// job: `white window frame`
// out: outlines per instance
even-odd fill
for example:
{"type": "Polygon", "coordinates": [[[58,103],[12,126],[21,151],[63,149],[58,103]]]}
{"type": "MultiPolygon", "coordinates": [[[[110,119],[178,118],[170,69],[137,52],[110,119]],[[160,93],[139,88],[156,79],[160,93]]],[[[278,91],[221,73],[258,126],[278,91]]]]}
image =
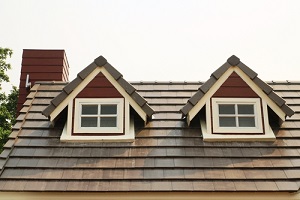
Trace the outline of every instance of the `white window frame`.
{"type": "Polygon", "coordinates": [[[124,132],[123,128],[124,120],[124,99],[122,98],[77,98],[75,99],[74,118],[74,127],[73,132],[76,133],[96,133],[94,134],[101,133],[122,133],[124,132]],[[117,126],[115,127],[81,127],[81,111],[82,105],[87,105],[90,104],[95,104],[102,105],[109,104],[109,105],[113,104],[117,105],[117,126]]]}
{"type": "MultiPolygon", "coordinates": [[[[261,103],[259,98],[212,98],[212,117],[213,133],[225,133],[223,134],[229,133],[227,134],[234,133],[244,134],[251,133],[264,133],[263,130],[263,122],[262,116],[261,103]],[[255,127],[220,127],[219,124],[219,105],[222,104],[233,104],[235,105],[250,104],[254,106],[255,127]]],[[[235,116],[237,119],[239,115],[236,112],[235,116]]]]}

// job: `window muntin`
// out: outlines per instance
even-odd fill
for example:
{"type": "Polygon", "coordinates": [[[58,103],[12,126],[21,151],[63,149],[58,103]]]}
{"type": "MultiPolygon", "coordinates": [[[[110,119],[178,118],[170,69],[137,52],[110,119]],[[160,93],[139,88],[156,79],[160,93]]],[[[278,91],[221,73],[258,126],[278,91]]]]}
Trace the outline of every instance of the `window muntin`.
{"type": "Polygon", "coordinates": [[[105,104],[101,103],[97,104],[86,104],[82,103],[81,105],[80,103],[81,109],[81,113],[80,118],[81,118],[80,122],[80,127],[117,127],[117,114],[118,116],[117,109],[117,104],[105,104]]]}
{"type": "Polygon", "coordinates": [[[88,99],[79,98],[75,100],[75,105],[74,128],[74,133],[123,133],[123,123],[124,115],[123,117],[124,109],[124,100],[120,98],[110,98],[88,99]]]}
{"type": "Polygon", "coordinates": [[[252,104],[242,104],[238,103],[234,104],[229,103],[231,104],[218,104],[219,114],[219,126],[222,127],[255,127],[256,125],[254,110],[254,105],[252,104]]]}
{"type": "Polygon", "coordinates": [[[261,106],[259,98],[212,98],[212,110],[213,115],[212,119],[213,129],[213,133],[263,133],[261,111],[261,106]]]}

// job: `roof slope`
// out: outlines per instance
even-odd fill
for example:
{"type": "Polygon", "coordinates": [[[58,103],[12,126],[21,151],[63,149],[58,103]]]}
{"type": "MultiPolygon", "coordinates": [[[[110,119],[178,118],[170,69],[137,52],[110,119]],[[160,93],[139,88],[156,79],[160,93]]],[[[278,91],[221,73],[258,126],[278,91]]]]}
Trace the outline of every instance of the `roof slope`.
{"type": "Polygon", "coordinates": [[[10,140],[6,146],[7,151],[1,156],[4,166],[0,178],[0,191],[132,191],[298,191],[300,182],[300,83],[269,83],[278,94],[282,95],[286,102],[296,113],[275,130],[277,138],[275,142],[233,142],[211,143],[204,142],[201,133],[200,126],[187,127],[185,121],[181,119],[180,109],[191,96],[196,93],[201,83],[158,83],[131,83],[156,112],[153,120],[149,122],[147,126],[137,131],[135,142],[131,143],[70,143],[60,142],[62,127],[57,122],[55,128],[50,128],[50,121],[40,112],[48,106],[52,98],[58,95],[63,86],[51,83],[36,86],[32,89],[22,113],[19,117],[10,140]],[[8,162],[4,162],[9,157],[8,162]]]}
{"type": "Polygon", "coordinates": [[[76,87],[81,83],[82,83],[85,78],[91,73],[92,73],[95,68],[103,66],[108,72],[118,83],[126,92],[142,109],[146,114],[150,118],[154,112],[152,108],[148,105],[146,100],[140,95],[137,93],[135,88],[123,78],[122,74],[118,71],[112,66],[111,66],[103,56],[99,56],[99,57],[95,59],[93,63],[92,63],[80,72],[74,80],[64,87],[60,94],[56,96],[52,101],[51,99],[50,105],[41,113],[47,117],[51,116],[50,115],[76,87]]]}
{"type": "Polygon", "coordinates": [[[189,112],[217,81],[230,67],[235,66],[239,67],[263,92],[273,101],[274,101],[277,106],[288,116],[291,116],[295,113],[292,109],[287,106],[285,100],[276,94],[270,86],[259,78],[257,77],[257,73],[255,72],[243,63],[241,62],[239,58],[233,55],[229,58],[228,58],[227,62],[217,69],[205,83],[199,87],[198,91],[189,99],[188,100],[186,104],[181,110],[184,115],[187,115],[189,112]]]}

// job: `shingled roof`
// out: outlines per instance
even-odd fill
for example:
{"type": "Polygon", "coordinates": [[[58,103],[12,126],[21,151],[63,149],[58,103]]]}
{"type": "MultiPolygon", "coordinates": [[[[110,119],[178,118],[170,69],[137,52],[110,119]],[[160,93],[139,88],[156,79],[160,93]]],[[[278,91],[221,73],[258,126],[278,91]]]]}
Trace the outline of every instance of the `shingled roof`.
{"type": "Polygon", "coordinates": [[[281,127],[273,127],[277,138],[275,142],[203,142],[200,126],[196,125],[188,127],[182,118],[180,110],[188,99],[198,91],[202,84],[198,82],[180,82],[172,83],[146,82],[131,83],[155,111],[154,118],[146,127],[142,127],[136,131],[136,140],[131,143],[105,142],[90,143],[84,142],[71,143],[61,142],[60,137],[64,124],[58,122],[51,128],[49,118],[42,115],[42,111],[66,88],[64,82],[39,82],[32,88],[11,135],[0,158],[1,167],[0,186],[0,191],[29,191],[34,192],[43,191],[69,192],[73,191],[82,192],[118,192],[122,191],[133,192],[192,191],[225,192],[298,192],[300,182],[300,82],[272,82],[268,83],[277,94],[281,95],[287,104],[295,111],[295,115],[288,117],[281,127]]]}
{"type": "Polygon", "coordinates": [[[95,59],[93,63],[92,63],[80,72],[74,80],[64,87],[60,94],[59,94],[52,100],[51,101],[49,106],[44,110],[43,110],[42,114],[48,117],[79,84],[83,82],[84,78],[85,80],[89,74],[92,73],[95,68],[100,67],[104,67],[108,72],[118,83],[126,92],[142,109],[147,115],[149,117],[151,117],[154,112],[152,108],[148,105],[146,100],[140,95],[139,95],[134,87],[124,79],[121,73],[108,63],[106,59],[102,56],[99,56],[99,57],[95,59]]]}
{"type": "Polygon", "coordinates": [[[217,81],[230,67],[234,67],[235,66],[239,68],[267,95],[287,116],[291,116],[295,113],[294,112],[291,108],[288,107],[284,99],[277,95],[273,90],[273,88],[256,76],[259,75],[243,63],[241,62],[239,58],[234,55],[233,55],[229,58],[228,58],[227,62],[220,67],[214,72],[211,75],[211,76],[198,90],[187,102],[185,106],[180,111],[184,114],[182,115],[187,115],[192,108],[200,101],[208,91],[217,81]]]}

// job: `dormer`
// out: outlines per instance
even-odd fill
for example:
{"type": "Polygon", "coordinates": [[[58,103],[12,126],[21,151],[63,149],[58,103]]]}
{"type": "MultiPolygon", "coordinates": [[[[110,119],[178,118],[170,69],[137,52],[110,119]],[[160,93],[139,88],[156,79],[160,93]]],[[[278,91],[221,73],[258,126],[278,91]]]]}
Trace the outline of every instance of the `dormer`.
{"type": "Polygon", "coordinates": [[[204,141],[259,141],[263,140],[271,141],[276,139],[275,135],[269,122],[276,120],[279,124],[286,119],[286,116],[292,116],[295,112],[286,105],[285,101],[275,93],[269,85],[258,78],[256,73],[240,61],[240,59],[233,55],[228,59],[226,63],[216,70],[211,76],[188,101],[181,111],[189,126],[193,120],[199,120],[204,141]]]}
{"type": "Polygon", "coordinates": [[[100,56],[92,63],[80,72],[74,80],[64,87],[63,91],[51,101],[50,105],[42,112],[53,123],[64,115],[67,115],[63,132],[61,136],[61,141],[122,141],[126,142],[131,141],[135,138],[134,123],[134,117],[143,120],[145,124],[154,112],[145,99],[138,94],[133,86],[124,79],[121,73],[108,63],[104,57],[100,56]]]}

